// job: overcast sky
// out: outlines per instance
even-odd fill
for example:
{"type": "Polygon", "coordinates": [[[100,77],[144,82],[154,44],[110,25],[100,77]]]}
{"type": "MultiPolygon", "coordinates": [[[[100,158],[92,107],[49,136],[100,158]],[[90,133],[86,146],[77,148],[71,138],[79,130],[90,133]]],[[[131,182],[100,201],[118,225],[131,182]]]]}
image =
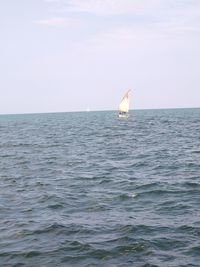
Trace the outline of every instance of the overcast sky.
{"type": "Polygon", "coordinates": [[[116,109],[122,96],[128,89],[132,89],[131,102],[131,109],[156,108],[200,107],[200,0],[194,0],[0,0],[0,113],[20,113],[70,111],[86,110],[88,106],[92,110],[111,110],[116,109]]]}

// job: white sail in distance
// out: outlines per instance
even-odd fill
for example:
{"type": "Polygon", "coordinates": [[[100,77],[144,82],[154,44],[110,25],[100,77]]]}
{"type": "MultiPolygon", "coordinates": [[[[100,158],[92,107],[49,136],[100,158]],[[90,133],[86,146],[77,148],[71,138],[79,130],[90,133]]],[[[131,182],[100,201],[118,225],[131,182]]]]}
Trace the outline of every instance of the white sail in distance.
{"type": "Polygon", "coordinates": [[[129,94],[131,90],[129,90],[123,97],[119,105],[119,112],[123,112],[128,113],[129,109],[129,102],[130,104],[129,94]]]}

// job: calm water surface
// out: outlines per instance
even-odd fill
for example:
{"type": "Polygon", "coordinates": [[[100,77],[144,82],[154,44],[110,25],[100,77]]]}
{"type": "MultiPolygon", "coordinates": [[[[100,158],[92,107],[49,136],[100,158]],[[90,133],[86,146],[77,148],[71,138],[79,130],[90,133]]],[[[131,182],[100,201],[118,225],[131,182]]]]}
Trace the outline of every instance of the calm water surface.
{"type": "Polygon", "coordinates": [[[156,266],[167,267],[200,266],[200,109],[182,109],[178,110],[156,110],[134,111],[128,120],[119,120],[114,112],[91,112],[24,115],[0,115],[0,267],[23,266],[31,267],[80,266],[116,266],[125,267],[129,266],[144,267],[156,266]]]}

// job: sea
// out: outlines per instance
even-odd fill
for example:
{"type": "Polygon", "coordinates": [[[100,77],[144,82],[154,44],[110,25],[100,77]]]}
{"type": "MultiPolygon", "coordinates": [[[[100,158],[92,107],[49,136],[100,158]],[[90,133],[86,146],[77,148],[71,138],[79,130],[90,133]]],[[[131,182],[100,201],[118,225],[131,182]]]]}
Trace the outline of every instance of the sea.
{"type": "Polygon", "coordinates": [[[196,109],[132,110],[129,119],[118,119],[116,111],[56,113],[17,115],[0,115],[0,267],[100,267],[200,267],[200,109],[196,109]]]}

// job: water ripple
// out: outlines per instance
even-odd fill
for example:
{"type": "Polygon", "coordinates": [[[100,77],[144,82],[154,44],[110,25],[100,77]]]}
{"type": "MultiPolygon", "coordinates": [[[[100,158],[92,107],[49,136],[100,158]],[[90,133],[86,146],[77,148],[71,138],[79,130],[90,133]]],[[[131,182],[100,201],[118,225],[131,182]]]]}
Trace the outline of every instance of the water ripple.
{"type": "Polygon", "coordinates": [[[200,234],[200,196],[199,155],[200,109],[189,109],[187,110],[134,111],[129,120],[118,120],[114,112],[66,113],[0,116],[0,215],[0,266],[6,267],[37,266],[59,267],[72,266],[138,267],[199,266],[200,256],[199,238],[200,234]]]}

